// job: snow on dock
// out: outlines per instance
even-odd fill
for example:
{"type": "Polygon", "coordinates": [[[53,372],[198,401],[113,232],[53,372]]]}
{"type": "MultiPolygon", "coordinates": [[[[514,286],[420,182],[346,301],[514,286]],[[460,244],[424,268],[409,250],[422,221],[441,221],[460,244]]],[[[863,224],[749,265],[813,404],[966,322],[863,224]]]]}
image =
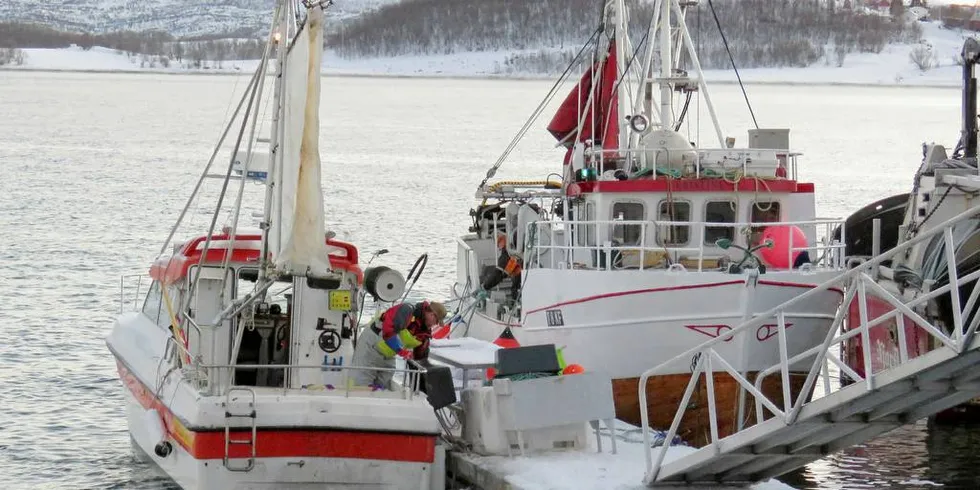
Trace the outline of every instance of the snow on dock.
{"type": "MultiPolygon", "coordinates": [[[[603,427],[601,435],[603,452],[598,452],[595,439],[590,437],[590,451],[558,451],[509,457],[505,456],[481,456],[470,452],[450,451],[447,458],[447,468],[450,477],[481,490],[535,490],[568,489],[637,490],[646,488],[642,483],[645,466],[641,429],[617,420],[614,426],[617,438],[617,454],[611,454],[611,442],[609,432],[603,427]]],[[[793,490],[790,486],[773,479],[748,487],[754,490],[793,490]]],[[[665,462],[693,452],[695,448],[676,443],[668,451],[665,462]]],[[[663,432],[655,432],[651,439],[658,443],[663,440],[663,432]]],[[[711,487],[712,490],[735,487],[711,487]]]]}

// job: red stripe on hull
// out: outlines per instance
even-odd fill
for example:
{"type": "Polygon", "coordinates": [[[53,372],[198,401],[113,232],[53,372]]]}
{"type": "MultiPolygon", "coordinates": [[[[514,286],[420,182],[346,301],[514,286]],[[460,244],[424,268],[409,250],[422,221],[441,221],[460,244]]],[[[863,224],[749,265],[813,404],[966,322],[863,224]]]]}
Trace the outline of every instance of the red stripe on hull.
{"type": "MultiPolygon", "coordinates": [[[[607,298],[639,294],[704,288],[708,288],[740,284],[744,284],[743,280],[706,284],[700,284],[643,289],[637,290],[600,294],[553,304],[548,306],[537,308],[528,312],[527,315],[555,308],[607,298]]],[[[760,280],[759,284],[777,287],[790,287],[797,288],[812,289],[816,287],[815,285],[777,281],[770,281],[760,280]]],[[[838,293],[843,296],[843,291],[836,288],[831,288],[827,290],[838,293]]]]}
{"type": "MultiPolygon", "coordinates": [[[[428,435],[325,429],[276,429],[258,428],[255,447],[257,458],[310,457],[365,459],[419,463],[434,463],[436,437],[428,435]]],[[[155,409],[162,415],[166,429],[170,437],[179,444],[195,459],[221,459],[225,457],[225,435],[223,430],[207,431],[188,430],[180,421],[118,358],[117,367],[121,381],[145,409],[155,409]]],[[[251,457],[251,448],[246,445],[230,445],[229,450],[231,458],[251,457]]],[[[251,431],[233,431],[230,436],[234,440],[245,440],[251,437],[251,431]]]]}
{"type": "Polygon", "coordinates": [[[745,281],[729,281],[719,283],[678,286],[655,288],[601,294],[557,303],[529,311],[527,315],[546,310],[575,304],[614,297],[657,292],[705,288],[716,287],[737,284],[743,284],[745,281]]]}
{"type": "MultiPolygon", "coordinates": [[[[759,280],[758,283],[764,285],[774,286],[781,287],[792,287],[797,288],[812,289],[818,286],[811,284],[795,283],[781,281],[777,281],[759,280]]],[[[827,291],[835,292],[839,294],[843,297],[844,293],[841,289],[833,287],[827,289],[827,291]]]]}
{"type": "MultiPolygon", "coordinates": [[[[421,463],[434,462],[435,438],[431,436],[369,432],[361,432],[330,430],[258,430],[256,442],[256,456],[265,458],[296,457],[350,458],[421,463]]],[[[196,432],[192,456],[198,459],[220,459],[224,457],[225,433],[221,432],[196,432]]],[[[252,454],[246,445],[233,445],[228,448],[232,458],[245,458],[252,454]]],[[[251,435],[250,431],[231,432],[232,440],[247,440],[251,435]]]]}

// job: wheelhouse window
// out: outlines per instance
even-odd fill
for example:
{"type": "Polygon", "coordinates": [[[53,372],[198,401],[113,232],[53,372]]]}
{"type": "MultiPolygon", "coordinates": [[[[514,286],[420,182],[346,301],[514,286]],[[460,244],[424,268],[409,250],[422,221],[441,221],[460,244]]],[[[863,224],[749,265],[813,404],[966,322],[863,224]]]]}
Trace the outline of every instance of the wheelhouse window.
{"type": "MultiPolygon", "coordinates": [[[[757,201],[752,204],[750,212],[750,223],[766,223],[779,222],[781,218],[781,207],[779,201],[757,201]]],[[[762,235],[765,226],[752,226],[750,230],[750,245],[755,245],[760,243],[762,235]]]]}
{"type": "Polygon", "coordinates": [[[595,204],[592,202],[587,202],[584,207],[584,212],[579,222],[577,229],[578,243],[581,246],[594,246],[596,242],[596,226],[595,221],[596,217],[595,204]]]}
{"type": "Polygon", "coordinates": [[[750,222],[754,223],[761,222],[779,222],[781,214],[780,203],[777,201],[757,201],[752,204],[750,218],[750,222]]]}
{"type": "MultiPolygon", "coordinates": [[[[614,241],[620,245],[631,246],[636,246],[640,245],[642,240],[643,226],[640,224],[613,224],[612,229],[612,236],[614,241]]],[[[637,202],[615,202],[612,207],[612,217],[613,221],[641,221],[645,220],[645,213],[644,204],[637,202]]]]}
{"type": "MultiPolygon", "coordinates": [[[[732,224],[736,222],[737,212],[736,214],[737,207],[735,201],[712,201],[705,204],[705,223],[721,223],[732,224]]],[[[718,239],[726,239],[733,240],[735,236],[735,230],[733,226],[705,226],[704,242],[708,245],[713,245],[718,239]]]]}
{"type": "Polygon", "coordinates": [[[153,281],[148,291],[142,310],[143,314],[145,315],[155,323],[158,323],[160,315],[162,298],[161,288],[159,281],[153,281]]]}
{"type": "MultiPolygon", "coordinates": [[[[691,205],[689,201],[665,200],[660,202],[658,213],[658,221],[664,222],[669,221],[675,222],[678,221],[686,222],[691,220],[691,205]]],[[[658,235],[658,244],[663,245],[684,245],[689,242],[690,228],[688,225],[673,225],[660,227],[658,235]]]]}

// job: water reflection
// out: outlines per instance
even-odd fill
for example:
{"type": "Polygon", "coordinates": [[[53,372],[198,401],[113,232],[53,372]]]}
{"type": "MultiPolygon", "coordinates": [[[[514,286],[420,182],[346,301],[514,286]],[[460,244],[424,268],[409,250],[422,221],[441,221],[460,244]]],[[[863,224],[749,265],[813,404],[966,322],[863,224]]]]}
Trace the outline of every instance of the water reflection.
{"type": "Polygon", "coordinates": [[[913,490],[940,488],[954,490],[980,488],[980,452],[976,451],[980,444],[980,425],[963,426],[931,425],[924,420],[901,427],[865,444],[853,447],[811,464],[805,468],[779,478],[784,482],[800,490],[896,488],[913,490]]]}

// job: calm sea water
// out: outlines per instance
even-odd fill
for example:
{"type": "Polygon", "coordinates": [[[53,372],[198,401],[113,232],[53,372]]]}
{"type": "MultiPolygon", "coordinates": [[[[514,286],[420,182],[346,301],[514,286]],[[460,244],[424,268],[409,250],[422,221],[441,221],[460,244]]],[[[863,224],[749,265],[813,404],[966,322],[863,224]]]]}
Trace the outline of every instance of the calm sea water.
{"type": "MultiPolygon", "coordinates": [[[[102,341],[119,306],[119,276],[144,272],[161,245],[221,132],[222,124],[247,81],[244,77],[0,72],[0,314],[0,489],[169,488],[166,480],[132,459],[114,364],[102,341]]],[[[455,275],[454,236],[465,230],[476,184],[550,87],[550,82],[356,78],[325,78],[321,138],[329,227],[367,252],[385,247],[392,251],[377,261],[406,270],[421,253],[429,253],[429,265],[416,289],[419,294],[443,298],[455,275]]],[[[922,141],[955,142],[959,128],[959,91],[942,89],[749,86],[748,93],[760,127],[790,127],[793,145],[805,152],[800,174],[817,185],[818,214],[842,217],[875,199],[906,190],[920,159],[922,141]]],[[[923,421],[815,463],[784,480],[800,488],[980,488],[980,430],[973,428],[928,428],[923,421]]],[[[537,179],[558,168],[561,156],[540,119],[497,177],[537,179]]],[[[752,120],[736,86],[717,86],[712,94],[726,133],[744,142],[752,120]]],[[[193,206],[183,236],[206,228],[211,210],[207,203],[193,206]]],[[[249,184],[246,197],[257,197],[261,188],[249,184]]],[[[713,134],[706,120],[701,122],[701,137],[713,134]]],[[[215,195],[217,181],[207,184],[207,195],[215,195]]]]}

